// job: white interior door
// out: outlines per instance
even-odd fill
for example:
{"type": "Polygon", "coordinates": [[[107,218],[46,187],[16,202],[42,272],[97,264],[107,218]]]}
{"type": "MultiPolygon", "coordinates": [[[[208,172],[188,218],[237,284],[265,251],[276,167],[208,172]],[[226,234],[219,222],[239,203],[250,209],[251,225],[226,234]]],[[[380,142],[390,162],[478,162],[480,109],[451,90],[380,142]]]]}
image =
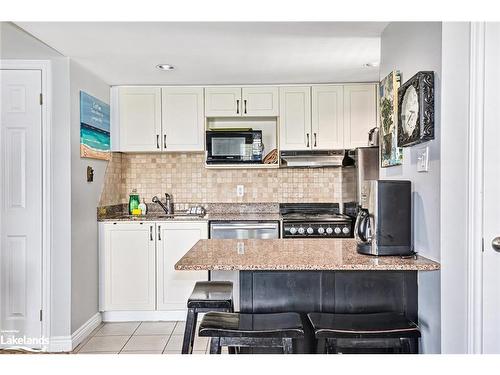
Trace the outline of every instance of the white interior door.
{"type": "MultiPolygon", "coordinates": [[[[42,138],[42,129],[40,97],[41,89],[41,70],[0,70],[1,91],[0,158],[0,197],[1,201],[0,230],[0,280],[1,286],[0,311],[0,335],[5,343],[11,337],[41,338],[40,310],[42,305],[42,138]]],[[[36,347],[37,345],[26,345],[36,347]]]]}
{"type": "Polygon", "coordinates": [[[498,109],[500,103],[498,91],[500,84],[500,24],[492,22],[486,24],[485,55],[485,67],[484,140],[484,225],[483,280],[483,352],[500,354],[500,154],[498,150],[498,142],[500,138],[500,113],[498,109]],[[497,241],[497,246],[492,242],[497,241]]]}

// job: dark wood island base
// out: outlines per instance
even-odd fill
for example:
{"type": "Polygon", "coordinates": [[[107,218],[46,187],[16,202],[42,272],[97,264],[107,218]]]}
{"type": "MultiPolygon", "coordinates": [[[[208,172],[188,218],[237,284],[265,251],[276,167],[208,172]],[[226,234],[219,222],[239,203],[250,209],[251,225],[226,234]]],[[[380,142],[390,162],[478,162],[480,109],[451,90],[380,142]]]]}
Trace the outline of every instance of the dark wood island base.
{"type": "Polygon", "coordinates": [[[417,271],[240,271],[240,312],[245,313],[297,312],[301,314],[306,336],[305,340],[294,340],[295,351],[299,353],[316,353],[316,344],[313,331],[307,318],[307,313],[312,312],[339,313],[369,313],[392,312],[402,313],[410,320],[418,324],[418,302],[417,271]]]}

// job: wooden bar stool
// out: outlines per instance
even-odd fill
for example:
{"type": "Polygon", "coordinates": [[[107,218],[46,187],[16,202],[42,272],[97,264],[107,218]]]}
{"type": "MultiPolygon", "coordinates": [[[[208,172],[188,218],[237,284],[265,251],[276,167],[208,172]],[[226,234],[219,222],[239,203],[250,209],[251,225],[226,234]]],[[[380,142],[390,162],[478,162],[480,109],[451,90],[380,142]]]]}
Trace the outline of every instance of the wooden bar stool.
{"type": "Polygon", "coordinates": [[[285,354],[293,354],[293,339],[304,337],[304,331],[300,315],[296,313],[249,314],[214,312],[210,312],[204,316],[200,325],[199,332],[199,337],[211,337],[210,348],[210,354],[221,354],[221,346],[237,347],[264,348],[281,347],[285,354]]]}
{"type": "Polygon", "coordinates": [[[187,305],[188,310],[182,348],[182,354],[192,354],[198,313],[210,312],[210,311],[233,312],[233,286],[232,282],[226,281],[201,281],[196,283],[192,293],[188,300],[187,305]]]}
{"type": "Polygon", "coordinates": [[[318,353],[338,353],[340,348],[345,348],[347,352],[372,352],[392,350],[396,350],[400,353],[418,354],[418,339],[421,335],[418,326],[413,322],[407,319],[403,314],[393,313],[349,314],[309,313],[308,317],[315,332],[315,336],[318,341],[318,353]]]}

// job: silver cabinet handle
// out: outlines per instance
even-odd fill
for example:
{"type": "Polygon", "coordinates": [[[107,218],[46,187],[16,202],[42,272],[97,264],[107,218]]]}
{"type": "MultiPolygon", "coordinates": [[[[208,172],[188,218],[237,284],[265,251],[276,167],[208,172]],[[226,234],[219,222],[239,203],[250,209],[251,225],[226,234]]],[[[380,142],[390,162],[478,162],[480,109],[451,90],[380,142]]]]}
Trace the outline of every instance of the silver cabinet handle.
{"type": "Polygon", "coordinates": [[[151,224],[150,229],[150,241],[153,241],[153,227],[151,224]]]}
{"type": "Polygon", "coordinates": [[[236,114],[239,114],[239,104],[240,100],[239,99],[236,101],[237,107],[236,114]]]}
{"type": "Polygon", "coordinates": [[[244,103],[244,114],[247,114],[247,101],[245,98],[244,103]]]}
{"type": "Polygon", "coordinates": [[[158,229],[158,240],[161,241],[161,227],[159,224],[158,229]]]}
{"type": "Polygon", "coordinates": [[[309,133],[306,133],[307,140],[306,147],[309,147],[310,144],[309,139],[309,133]]]}
{"type": "Polygon", "coordinates": [[[317,133],[313,133],[314,137],[314,147],[317,147],[317,133]]]}
{"type": "Polygon", "coordinates": [[[156,137],[157,149],[160,149],[159,140],[159,136],[157,133],[156,137]]]}
{"type": "Polygon", "coordinates": [[[164,139],[164,149],[165,151],[167,147],[166,142],[166,135],[165,133],[163,137],[164,139]]]}
{"type": "Polygon", "coordinates": [[[500,252],[500,237],[497,237],[492,240],[492,247],[495,251],[500,252]]]}

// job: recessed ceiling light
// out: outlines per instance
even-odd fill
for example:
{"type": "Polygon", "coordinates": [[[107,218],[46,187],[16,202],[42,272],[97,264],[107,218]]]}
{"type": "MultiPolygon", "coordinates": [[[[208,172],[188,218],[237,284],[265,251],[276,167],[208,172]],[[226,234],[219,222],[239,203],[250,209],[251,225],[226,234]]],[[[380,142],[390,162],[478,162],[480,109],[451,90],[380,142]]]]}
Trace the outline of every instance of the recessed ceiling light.
{"type": "Polygon", "coordinates": [[[363,67],[378,67],[379,65],[379,63],[377,62],[369,62],[371,63],[367,63],[363,64],[363,67]]]}
{"type": "Polygon", "coordinates": [[[161,70],[174,70],[174,66],[167,64],[158,64],[156,67],[161,70]]]}

